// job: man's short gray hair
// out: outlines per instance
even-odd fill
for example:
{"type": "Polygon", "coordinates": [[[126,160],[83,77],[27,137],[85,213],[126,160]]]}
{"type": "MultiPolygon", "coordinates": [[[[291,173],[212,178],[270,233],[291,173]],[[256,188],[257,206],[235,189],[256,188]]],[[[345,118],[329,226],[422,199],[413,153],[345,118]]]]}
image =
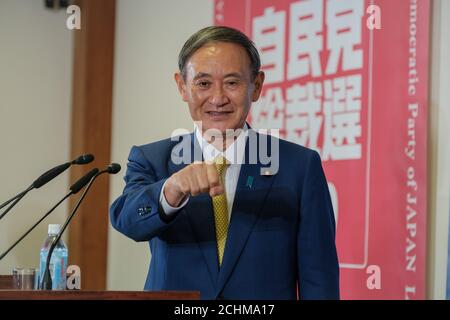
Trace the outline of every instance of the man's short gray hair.
{"type": "Polygon", "coordinates": [[[253,79],[256,77],[260,70],[261,65],[259,53],[251,39],[248,38],[245,34],[238,30],[230,27],[222,26],[209,26],[198,31],[187,40],[179,53],[178,62],[179,69],[184,79],[185,79],[185,66],[190,57],[200,48],[207,44],[218,42],[224,42],[233,43],[239,45],[245,49],[250,59],[250,66],[253,79]]]}

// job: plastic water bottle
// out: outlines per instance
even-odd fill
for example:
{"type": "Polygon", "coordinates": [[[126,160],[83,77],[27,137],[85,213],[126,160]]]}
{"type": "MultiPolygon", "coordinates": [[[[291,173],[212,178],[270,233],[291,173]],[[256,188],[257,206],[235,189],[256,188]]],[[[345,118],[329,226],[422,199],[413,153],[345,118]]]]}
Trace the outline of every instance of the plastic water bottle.
{"type": "MultiPolygon", "coordinates": [[[[66,276],[68,256],[68,250],[65,244],[61,238],[55,247],[51,258],[50,265],[49,269],[52,280],[52,290],[66,290],[66,276]]],[[[52,243],[56,239],[61,228],[61,225],[57,224],[48,224],[48,236],[43,245],[40,251],[40,258],[39,281],[39,285],[42,281],[46,266],[47,256],[52,243]]]]}

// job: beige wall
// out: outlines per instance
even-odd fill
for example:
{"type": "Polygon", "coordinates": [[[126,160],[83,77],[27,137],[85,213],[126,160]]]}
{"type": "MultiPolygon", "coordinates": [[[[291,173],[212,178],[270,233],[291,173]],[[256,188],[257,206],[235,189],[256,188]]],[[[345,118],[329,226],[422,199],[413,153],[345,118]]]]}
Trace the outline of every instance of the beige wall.
{"type": "MultiPolygon", "coordinates": [[[[187,37],[199,29],[212,24],[213,0],[197,0],[193,1],[177,0],[154,1],[140,0],[118,0],[117,12],[115,69],[113,114],[112,159],[125,167],[118,178],[111,179],[111,201],[121,194],[124,184],[122,177],[125,172],[128,154],[132,145],[139,145],[169,136],[174,128],[193,129],[186,105],[180,100],[172,75],[177,69],[177,55],[187,37]]],[[[139,290],[143,288],[148,268],[150,255],[147,243],[136,243],[110,228],[109,237],[108,268],[108,288],[122,290],[139,290]]]]}
{"type": "MultiPolygon", "coordinates": [[[[0,203],[30,185],[35,178],[51,167],[68,160],[69,150],[72,52],[72,33],[65,28],[66,15],[64,11],[53,12],[44,8],[44,1],[26,0],[0,0],[0,179],[0,203]]],[[[33,191],[4,218],[0,222],[0,251],[2,252],[36,221],[67,192],[68,174],[66,173],[40,189],[33,191]]],[[[0,263],[0,274],[10,274],[13,266],[32,267],[38,265],[40,248],[46,236],[48,223],[62,223],[66,214],[66,205],[63,205],[49,217],[13,251],[0,263]]]]}

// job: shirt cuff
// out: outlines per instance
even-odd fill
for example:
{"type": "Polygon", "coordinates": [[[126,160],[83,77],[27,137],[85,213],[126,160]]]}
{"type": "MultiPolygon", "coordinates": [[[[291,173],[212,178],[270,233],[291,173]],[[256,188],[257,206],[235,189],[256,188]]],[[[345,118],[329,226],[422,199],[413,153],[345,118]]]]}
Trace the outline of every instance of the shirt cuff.
{"type": "Polygon", "coordinates": [[[170,216],[178,211],[184,207],[187,203],[189,199],[189,196],[186,196],[186,197],[181,204],[177,207],[172,207],[167,201],[164,195],[164,189],[167,182],[167,180],[162,186],[159,200],[161,207],[165,215],[170,216]]]}

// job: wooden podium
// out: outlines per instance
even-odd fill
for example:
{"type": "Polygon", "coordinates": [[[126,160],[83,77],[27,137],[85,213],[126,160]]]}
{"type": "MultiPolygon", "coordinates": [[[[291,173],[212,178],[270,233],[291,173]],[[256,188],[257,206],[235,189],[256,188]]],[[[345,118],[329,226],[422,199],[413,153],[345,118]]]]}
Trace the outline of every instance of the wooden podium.
{"type": "Polygon", "coordinates": [[[12,276],[0,275],[0,300],[200,300],[200,292],[161,291],[158,292],[154,291],[94,291],[72,290],[61,291],[33,290],[26,291],[22,290],[12,290],[12,276]]]}

